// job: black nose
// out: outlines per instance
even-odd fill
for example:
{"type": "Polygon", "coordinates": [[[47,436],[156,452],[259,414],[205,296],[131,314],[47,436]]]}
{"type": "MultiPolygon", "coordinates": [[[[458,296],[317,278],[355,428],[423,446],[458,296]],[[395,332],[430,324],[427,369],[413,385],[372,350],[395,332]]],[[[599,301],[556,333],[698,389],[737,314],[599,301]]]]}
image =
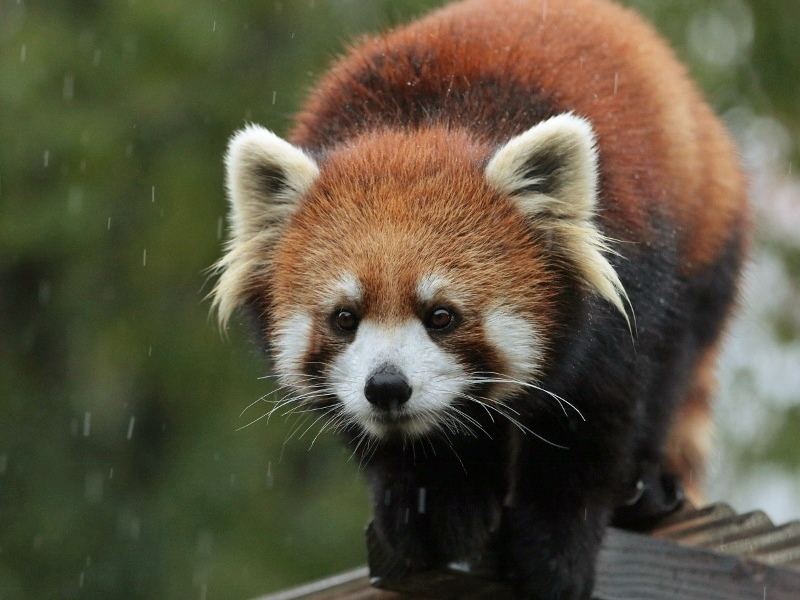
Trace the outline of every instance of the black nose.
{"type": "Polygon", "coordinates": [[[397,409],[411,397],[412,389],[405,377],[400,371],[394,368],[382,368],[371,375],[366,384],[364,390],[365,396],[370,403],[384,410],[392,410],[397,409]]]}

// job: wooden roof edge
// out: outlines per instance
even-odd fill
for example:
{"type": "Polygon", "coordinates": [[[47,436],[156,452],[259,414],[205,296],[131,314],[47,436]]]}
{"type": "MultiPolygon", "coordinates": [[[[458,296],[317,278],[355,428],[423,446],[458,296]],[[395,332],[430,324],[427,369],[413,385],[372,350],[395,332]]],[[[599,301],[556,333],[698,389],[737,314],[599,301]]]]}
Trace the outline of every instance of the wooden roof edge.
{"type": "Polygon", "coordinates": [[[255,598],[251,600],[296,600],[316,598],[335,598],[335,594],[339,594],[369,586],[369,569],[366,565],[351,570],[282,591],[255,598]]]}
{"type": "MultiPolygon", "coordinates": [[[[737,515],[729,505],[720,503],[697,509],[689,508],[666,518],[649,533],[637,533],[614,528],[608,530],[598,562],[595,600],[619,600],[633,598],[646,598],[653,600],[798,600],[800,596],[800,520],[777,526],[760,510],[737,515]]],[[[260,600],[404,600],[428,598],[459,600],[510,598],[510,591],[503,582],[492,581],[456,567],[405,576],[391,582],[369,577],[369,567],[362,567],[315,582],[254,599],[260,600]],[[387,589],[382,590],[372,587],[371,583],[387,589]]]]}

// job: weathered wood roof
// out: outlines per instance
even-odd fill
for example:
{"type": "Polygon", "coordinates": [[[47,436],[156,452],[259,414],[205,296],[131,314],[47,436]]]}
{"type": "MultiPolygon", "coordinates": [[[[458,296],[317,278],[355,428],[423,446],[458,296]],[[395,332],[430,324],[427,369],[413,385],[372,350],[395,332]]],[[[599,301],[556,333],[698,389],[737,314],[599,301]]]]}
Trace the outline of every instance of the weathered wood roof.
{"type": "MultiPolygon", "coordinates": [[[[715,504],[699,510],[687,509],[664,520],[648,534],[635,533],[613,528],[609,529],[599,558],[595,596],[598,600],[800,600],[800,521],[777,526],[761,511],[738,515],[727,504],[715,504]]],[[[426,598],[476,600],[483,598],[502,599],[512,595],[502,582],[490,581],[470,572],[453,568],[417,575],[398,581],[372,581],[393,591],[381,590],[371,586],[368,567],[363,567],[303,586],[253,600],[405,600],[426,598]]]]}

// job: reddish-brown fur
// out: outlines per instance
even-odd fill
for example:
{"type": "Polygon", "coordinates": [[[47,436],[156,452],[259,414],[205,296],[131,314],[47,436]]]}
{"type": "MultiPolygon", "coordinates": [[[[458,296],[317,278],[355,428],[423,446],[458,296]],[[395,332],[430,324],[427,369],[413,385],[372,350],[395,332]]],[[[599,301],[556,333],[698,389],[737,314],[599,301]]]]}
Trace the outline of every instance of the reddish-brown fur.
{"type": "Polygon", "coordinates": [[[695,372],[684,401],[680,407],[666,441],[666,463],[670,471],[680,476],[687,496],[697,507],[705,500],[702,484],[707,456],[710,449],[712,430],[712,410],[710,402],[716,390],[715,368],[718,350],[716,345],[707,349],[696,366],[695,372]]]}
{"type": "MultiPolygon", "coordinates": [[[[393,115],[407,120],[417,110],[419,120],[432,117],[443,128],[427,135],[454,151],[455,170],[435,168],[435,177],[424,179],[424,194],[452,194],[461,186],[473,185],[477,197],[490,197],[480,178],[480,160],[487,155],[491,144],[518,134],[537,121],[568,110],[589,118],[598,136],[601,161],[601,223],[611,236],[625,242],[625,256],[636,261],[637,246],[655,241],[654,222],[664,218],[674,223],[683,272],[689,277],[715,261],[735,233],[747,229],[745,185],[729,139],[670,52],[653,31],[635,13],[605,0],[473,0],[444,8],[414,24],[359,43],[322,80],[297,119],[290,140],[305,147],[327,147],[357,133],[392,125],[393,115]],[[459,122],[459,114],[480,115],[470,121],[472,138],[446,131],[447,125],[459,122]],[[453,97],[434,108],[419,105],[420,97],[453,97]],[[530,98],[522,99],[514,95],[521,85],[530,89],[530,98]],[[471,82],[488,79],[495,85],[476,89],[471,82]],[[467,164],[474,178],[463,181],[463,166],[467,164]]],[[[707,440],[693,437],[709,432],[712,360],[699,367],[685,407],[673,425],[668,459],[694,494],[707,440]]],[[[370,149],[386,163],[394,161],[399,169],[424,169],[428,163],[420,151],[429,142],[418,139],[418,148],[409,149],[396,134],[372,135],[370,149]]],[[[332,238],[371,234],[367,221],[350,222],[354,208],[340,205],[321,208],[314,218],[325,221],[332,238]]],[[[519,287],[522,277],[500,277],[486,264],[471,271],[475,289],[508,281],[519,287]]],[[[379,182],[388,215],[394,202],[406,202],[405,179],[379,182]]],[[[363,176],[358,157],[337,156],[336,177],[363,176]]],[[[439,240],[431,228],[431,253],[459,260],[449,241],[439,240]]],[[[521,240],[511,252],[535,252],[521,240]]],[[[290,244],[303,244],[300,238],[286,242],[284,257],[291,256],[290,244]]]]}
{"type": "MultiPolygon", "coordinates": [[[[403,93],[418,99],[417,86],[429,86],[432,96],[448,89],[452,95],[463,93],[488,70],[495,73],[499,64],[507,81],[534,85],[553,105],[538,108],[548,115],[570,110],[589,118],[598,135],[604,188],[616,201],[605,206],[601,216],[621,239],[648,242],[647,215],[662,210],[659,204],[664,198],[676,198],[669,211],[680,227],[686,267],[690,271],[715,259],[733,228],[741,228],[745,202],[741,173],[733,159],[735,154],[724,131],[685,76],[683,69],[651,28],[633,12],[605,0],[474,0],[447,7],[410,26],[366,41],[356,47],[325,76],[300,116],[289,140],[301,146],[326,145],[355,130],[365,131],[389,119],[403,101],[403,93]],[[661,168],[657,171],[639,169],[641,155],[655,157],[661,168]],[[379,72],[382,80],[376,92],[373,80],[363,78],[370,72],[379,72]],[[403,59],[407,47],[419,60],[403,59]],[[383,60],[386,54],[398,60],[383,60]],[[437,61],[425,60],[435,54],[437,61]]],[[[486,122],[473,121],[475,133],[491,139],[506,138],[524,131],[531,121],[513,114],[500,123],[494,116],[503,91],[469,92],[475,96],[471,114],[488,113],[486,122]]],[[[530,103],[535,110],[537,98],[532,96],[530,103]]]]}
{"type": "Polygon", "coordinates": [[[372,489],[375,536],[412,571],[461,562],[496,547],[501,574],[513,582],[520,597],[583,600],[591,598],[595,561],[608,523],[641,527],[679,507],[684,489],[697,500],[700,474],[710,443],[710,399],[714,390],[714,365],[724,325],[733,306],[747,241],[747,211],[743,179],[728,137],[665,44],[634,13],[605,0],[466,0],[355,47],[324,76],[296,121],[288,143],[260,127],[248,127],[233,138],[226,160],[233,230],[215,293],[223,324],[238,305],[255,308],[281,382],[292,389],[286,401],[329,420],[362,459],[372,489]]]}
{"type": "MultiPolygon", "coordinates": [[[[472,314],[464,315],[465,324],[451,342],[464,343],[471,336],[477,348],[483,333],[475,329],[490,298],[516,298],[521,310],[535,312],[542,327],[556,333],[559,328],[553,317],[552,297],[543,291],[557,285],[552,269],[535,268],[546,263],[542,244],[533,238],[521,215],[486,182],[483,170],[490,147],[460,132],[433,128],[410,135],[386,130],[361,139],[357,148],[347,147],[332,152],[302,211],[298,212],[277,248],[273,266],[276,273],[271,291],[278,320],[289,316],[296,306],[313,306],[320,301],[319,282],[335,281],[346,267],[362,282],[366,294],[361,303],[362,312],[382,322],[403,321],[416,311],[416,286],[420,275],[441,270],[455,276],[451,292],[469,297],[472,314]],[[379,175],[375,170],[375,165],[383,166],[379,175]]],[[[326,323],[318,323],[318,330],[327,331],[326,323]]]]}

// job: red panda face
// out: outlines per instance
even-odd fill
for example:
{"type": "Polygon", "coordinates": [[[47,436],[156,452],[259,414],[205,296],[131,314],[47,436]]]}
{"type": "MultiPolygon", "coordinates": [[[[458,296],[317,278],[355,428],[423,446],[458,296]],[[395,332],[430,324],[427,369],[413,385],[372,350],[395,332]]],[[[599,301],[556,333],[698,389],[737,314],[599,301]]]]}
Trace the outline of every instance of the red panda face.
{"type": "Polygon", "coordinates": [[[602,238],[591,223],[596,174],[591,130],[583,120],[565,114],[540,125],[497,149],[462,134],[437,129],[404,133],[386,131],[358,138],[350,145],[330,151],[320,165],[298,149],[263,130],[250,128],[233,141],[228,161],[234,235],[225,258],[216,298],[224,320],[228,308],[247,301],[265,308],[266,331],[279,377],[305,404],[327,407],[335,425],[353,426],[376,438],[421,436],[435,432],[478,435],[481,425],[463,409],[470,404],[513,419],[503,402],[510,394],[535,384],[543,373],[551,341],[558,332],[556,262],[575,261],[575,279],[621,303],[617,277],[601,254],[602,238]]]}

